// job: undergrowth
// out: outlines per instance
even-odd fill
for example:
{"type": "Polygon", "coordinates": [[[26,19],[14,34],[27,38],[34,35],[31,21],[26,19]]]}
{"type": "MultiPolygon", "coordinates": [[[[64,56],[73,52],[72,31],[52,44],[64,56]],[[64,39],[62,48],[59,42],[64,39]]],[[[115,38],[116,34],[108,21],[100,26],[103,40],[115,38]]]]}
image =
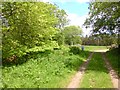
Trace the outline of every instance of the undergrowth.
{"type": "Polygon", "coordinates": [[[20,64],[5,65],[1,68],[3,68],[2,73],[3,78],[2,78],[3,83],[2,87],[5,88],[53,88],[66,87],[68,84],[72,75],[76,72],[81,64],[86,60],[89,55],[89,52],[81,51],[81,54],[78,54],[76,55],[71,52],[69,52],[69,48],[66,48],[64,47],[59,50],[49,51],[44,52],[32,53],[24,57],[19,58],[19,59],[21,62],[24,58],[25,60],[26,61],[20,64]]]}

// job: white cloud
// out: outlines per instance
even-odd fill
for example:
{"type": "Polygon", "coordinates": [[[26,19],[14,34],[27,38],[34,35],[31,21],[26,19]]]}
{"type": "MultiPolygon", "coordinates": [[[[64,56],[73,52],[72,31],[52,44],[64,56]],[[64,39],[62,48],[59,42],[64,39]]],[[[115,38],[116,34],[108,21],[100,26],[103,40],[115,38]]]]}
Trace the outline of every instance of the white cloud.
{"type": "Polygon", "coordinates": [[[80,25],[82,28],[82,25],[84,22],[87,16],[88,15],[80,16],[76,14],[71,13],[69,14],[68,15],[68,20],[69,18],[71,20],[70,24],[75,25],[80,25]]]}
{"type": "Polygon", "coordinates": [[[87,28],[87,30],[83,25],[83,24],[88,16],[89,15],[80,16],[76,14],[70,13],[69,15],[68,13],[68,18],[70,21],[70,25],[76,25],[81,27],[83,31],[83,35],[85,36],[86,35],[90,35],[90,32],[91,28],[87,28]]]}

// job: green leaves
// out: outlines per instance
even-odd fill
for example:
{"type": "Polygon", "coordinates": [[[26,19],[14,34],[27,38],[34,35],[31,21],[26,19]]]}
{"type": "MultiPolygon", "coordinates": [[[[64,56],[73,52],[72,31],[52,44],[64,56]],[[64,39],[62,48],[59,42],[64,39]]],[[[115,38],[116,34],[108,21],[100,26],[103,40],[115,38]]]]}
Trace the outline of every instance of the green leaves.
{"type": "Polygon", "coordinates": [[[80,38],[82,33],[82,29],[78,26],[67,26],[66,28],[65,26],[63,33],[65,37],[65,40],[66,44],[70,45],[77,44],[81,44],[81,38],[80,38]]]}
{"type": "MultiPolygon", "coordinates": [[[[56,42],[52,40],[52,37],[57,33],[57,29],[54,25],[59,24],[58,21],[59,18],[55,16],[55,12],[56,14],[58,13],[53,11],[57,10],[55,11],[60,10],[55,6],[53,5],[48,3],[38,2],[5,2],[4,1],[2,10],[3,12],[2,16],[7,20],[8,20],[8,23],[9,27],[5,26],[4,25],[3,32],[3,59],[4,59],[11,56],[12,55],[16,55],[19,57],[23,55],[27,52],[31,52],[31,51],[35,52],[39,51],[43,51],[47,49],[51,49],[59,46],[57,44],[56,42]]],[[[62,10],[61,14],[63,12],[62,10]]],[[[64,13],[63,14],[64,16],[64,13]]]]}
{"type": "MultiPolygon", "coordinates": [[[[105,34],[109,34],[111,38],[112,36],[113,38],[113,34],[116,34],[115,39],[117,42],[116,38],[116,36],[118,40],[117,44],[120,44],[119,39],[119,28],[120,24],[119,26],[120,22],[119,24],[120,18],[120,3],[118,2],[91,2],[89,8],[90,10],[89,15],[90,17],[86,19],[86,21],[84,23],[85,26],[88,27],[92,27],[92,32],[95,36],[96,33],[96,35],[105,34]]],[[[114,42],[113,41],[113,40],[106,39],[108,40],[107,43],[108,42],[107,44],[105,38],[103,41],[105,42],[105,45],[109,45],[114,42]]]]}
{"type": "Polygon", "coordinates": [[[85,23],[83,24],[87,26],[92,26],[93,28],[93,33],[99,33],[97,32],[102,33],[103,33],[103,31],[110,34],[113,33],[117,33],[119,32],[114,30],[119,26],[118,20],[119,20],[120,13],[119,10],[120,12],[120,7],[119,2],[106,2],[108,3],[104,2],[92,2],[89,7],[90,11],[89,13],[90,17],[86,19],[85,23]]]}

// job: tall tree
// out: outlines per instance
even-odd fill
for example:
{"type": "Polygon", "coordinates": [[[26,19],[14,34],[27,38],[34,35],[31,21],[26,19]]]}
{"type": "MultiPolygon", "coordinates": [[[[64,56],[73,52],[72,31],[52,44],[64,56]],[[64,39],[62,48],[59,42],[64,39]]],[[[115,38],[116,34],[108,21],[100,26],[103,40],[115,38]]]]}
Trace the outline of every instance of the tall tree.
{"type": "MultiPolygon", "coordinates": [[[[59,31],[57,27],[54,26],[59,25],[61,25],[59,21],[60,18],[57,17],[56,14],[59,10],[59,8],[49,3],[39,2],[5,2],[3,3],[2,4],[2,20],[8,21],[8,25],[4,25],[4,23],[2,29],[3,36],[2,41],[3,39],[2,51],[3,49],[3,58],[11,57],[13,55],[20,56],[25,54],[27,53],[25,52],[42,50],[50,48],[54,48],[54,46],[58,46],[57,45],[56,41],[52,41],[54,40],[52,39],[57,32],[59,31]]],[[[60,13],[59,11],[60,15],[62,12],[60,13]]]]}
{"type": "MultiPolygon", "coordinates": [[[[90,17],[86,19],[85,23],[83,24],[87,26],[85,27],[92,27],[93,29],[93,33],[100,33],[98,34],[102,33],[106,33],[111,35],[114,34],[118,34],[119,37],[119,33],[120,27],[119,29],[120,23],[120,3],[118,2],[91,2],[89,6],[90,11],[89,14],[90,17]]],[[[120,45],[120,43],[118,40],[118,44],[120,45]]]]}
{"type": "Polygon", "coordinates": [[[62,32],[63,31],[65,26],[68,25],[69,20],[67,18],[67,14],[63,9],[59,9],[59,7],[57,7],[54,11],[54,13],[56,17],[57,19],[58,17],[58,23],[57,21],[56,27],[58,30],[56,31],[58,31],[56,35],[53,37],[55,41],[56,40],[58,43],[58,45],[63,45],[64,43],[65,38],[62,32]]]}

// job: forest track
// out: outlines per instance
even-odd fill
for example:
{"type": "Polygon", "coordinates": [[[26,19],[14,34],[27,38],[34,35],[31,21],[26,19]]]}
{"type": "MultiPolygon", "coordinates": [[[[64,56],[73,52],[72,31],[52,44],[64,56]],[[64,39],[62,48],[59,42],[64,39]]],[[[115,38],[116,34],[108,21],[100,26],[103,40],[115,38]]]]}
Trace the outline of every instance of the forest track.
{"type": "Polygon", "coordinates": [[[93,54],[94,53],[91,53],[87,60],[80,66],[79,70],[72,79],[68,86],[66,87],[69,88],[78,88],[82,77],[86,69],[89,62],[90,61],[93,54]]]}
{"type": "Polygon", "coordinates": [[[103,58],[106,64],[106,66],[109,72],[109,74],[111,78],[114,88],[118,88],[116,89],[120,90],[120,84],[119,86],[120,80],[120,79],[117,74],[116,72],[112,67],[109,62],[109,61],[106,56],[105,53],[102,53],[103,58]]]}

